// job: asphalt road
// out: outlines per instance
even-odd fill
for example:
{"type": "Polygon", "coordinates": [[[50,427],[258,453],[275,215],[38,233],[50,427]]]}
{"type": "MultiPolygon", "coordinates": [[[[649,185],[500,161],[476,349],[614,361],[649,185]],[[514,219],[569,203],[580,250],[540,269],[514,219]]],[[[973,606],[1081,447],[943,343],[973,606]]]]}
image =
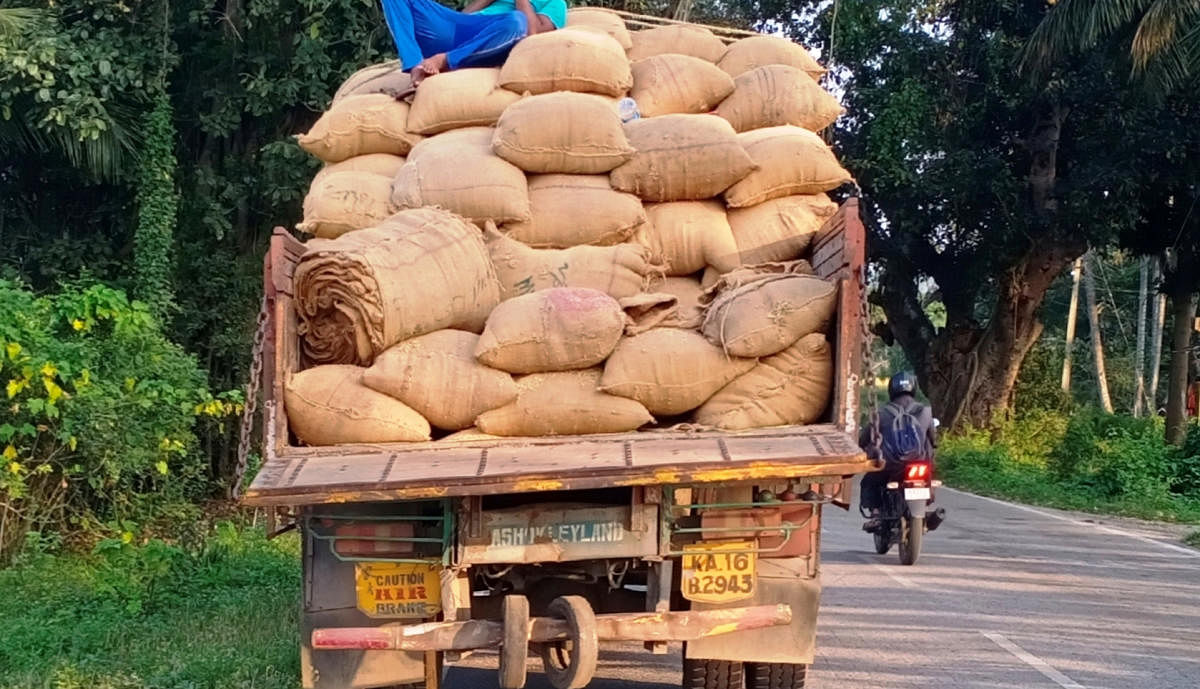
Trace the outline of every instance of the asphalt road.
{"type": "MultiPolygon", "coordinates": [[[[949,513],[947,523],[927,537],[924,553],[916,567],[902,567],[895,552],[876,556],[856,514],[829,508],[823,533],[823,596],[818,635],[818,656],[809,674],[809,689],[1200,689],[1200,552],[1175,544],[1168,534],[1127,523],[1098,523],[1070,514],[1024,507],[944,490],[937,497],[949,513]]],[[[661,689],[680,686],[679,655],[651,656],[634,645],[605,649],[593,689],[661,689]]],[[[495,657],[475,656],[447,676],[450,689],[494,688],[495,657]]],[[[529,689],[548,689],[534,662],[531,666],[529,689]]]]}

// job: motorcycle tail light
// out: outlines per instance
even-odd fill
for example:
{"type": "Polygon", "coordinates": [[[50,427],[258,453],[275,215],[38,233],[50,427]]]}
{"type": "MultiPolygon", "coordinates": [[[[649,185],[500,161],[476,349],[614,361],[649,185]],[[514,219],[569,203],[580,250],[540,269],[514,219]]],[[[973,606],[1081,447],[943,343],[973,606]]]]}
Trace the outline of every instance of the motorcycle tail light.
{"type": "Polygon", "coordinates": [[[898,489],[900,484],[897,482],[890,482],[886,484],[886,488],[890,490],[898,489]]]}
{"type": "Polygon", "coordinates": [[[930,466],[926,463],[912,463],[907,466],[907,480],[921,480],[929,477],[930,466]]]}

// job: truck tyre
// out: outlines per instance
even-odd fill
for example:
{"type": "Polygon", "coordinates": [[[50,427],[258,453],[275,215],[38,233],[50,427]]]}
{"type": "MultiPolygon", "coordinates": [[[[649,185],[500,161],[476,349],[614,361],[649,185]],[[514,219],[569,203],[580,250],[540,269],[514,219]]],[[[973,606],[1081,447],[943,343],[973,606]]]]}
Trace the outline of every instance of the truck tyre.
{"type": "Polygon", "coordinates": [[[682,685],[683,689],[742,689],[744,684],[743,671],[743,663],[739,662],[685,658],[684,663],[683,681],[682,685]]]}
{"type": "Polygon", "coordinates": [[[566,621],[571,631],[570,641],[542,644],[540,648],[545,673],[550,684],[557,689],[582,689],[591,681],[597,668],[598,654],[597,626],[594,612],[586,599],[581,596],[563,596],[553,600],[549,605],[548,614],[566,621]]]}
{"type": "Polygon", "coordinates": [[[919,557],[923,540],[924,526],[924,517],[912,517],[903,520],[901,537],[899,545],[899,553],[901,564],[906,565],[914,565],[919,557]]]}
{"type": "Polygon", "coordinates": [[[524,595],[510,594],[503,599],[503,639],[500,651],[499,670],[499,689],[524,689],[527,677],[528,641],[530,612],[529,601],[524,595]]]}
{"type": "Polygon", "coordinates": [[[756,663],[747,665],[747,676],[746,683],[747,689],[803,689],[805,686],[807,666],[803,664],[779,663],[756,663]]]}

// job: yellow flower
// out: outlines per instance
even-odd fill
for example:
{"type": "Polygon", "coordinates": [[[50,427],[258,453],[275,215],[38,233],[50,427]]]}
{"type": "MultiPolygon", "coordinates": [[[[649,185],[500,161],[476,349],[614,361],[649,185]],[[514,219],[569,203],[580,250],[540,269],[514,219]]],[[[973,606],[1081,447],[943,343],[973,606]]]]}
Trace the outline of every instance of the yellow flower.
{"type": "Polygon", "coordinates": [[[75,331],[80,331],[84,329],[86,324],[82,320],[78,319],[73,319],[71,325],[75,331]]]}
{"type": "Polygon", "coordinates": [[[18,453],[15,447],[10,443],[4,450],[2,454],[3,458],[11,461],[16,459],[18,457],[18,453]]]}
{"type": "Polygon", "coordinates": [[[20,353],[22,349],[21,345],[15,342],[10,342],[5,346],[5,350],[9,359],[15,361],[16,358],[20,353]]]}
{"type": "Polygon", "coordinates": [[[23,467],[20,463],[13,461],[8,466],[9,472],[15,475],[20,473],[23,467]]]}

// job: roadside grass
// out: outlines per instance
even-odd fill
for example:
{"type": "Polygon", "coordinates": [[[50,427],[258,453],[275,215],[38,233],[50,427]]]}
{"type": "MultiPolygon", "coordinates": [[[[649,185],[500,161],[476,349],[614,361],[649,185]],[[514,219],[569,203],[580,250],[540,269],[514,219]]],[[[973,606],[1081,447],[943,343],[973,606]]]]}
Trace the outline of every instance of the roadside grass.
{"type": "Polygon", "coordinates": [[[91,554],[33,555],[0,572],[0,687],[10,689],[295,689],[299,678],[298,627],[300,593],[299,544],[294,533],[269,542],[260,531],[222,523],[200,548],[191,553],[157,540],[138,545],[120,540],[102,541],[91,554]]]}
{"type": "Polygon", "coordinates": [[[1200,548],[1200,530],[1198,530],[1190,533],[1184,538],[1184,542],[1193,547],[1200,548]]]}

